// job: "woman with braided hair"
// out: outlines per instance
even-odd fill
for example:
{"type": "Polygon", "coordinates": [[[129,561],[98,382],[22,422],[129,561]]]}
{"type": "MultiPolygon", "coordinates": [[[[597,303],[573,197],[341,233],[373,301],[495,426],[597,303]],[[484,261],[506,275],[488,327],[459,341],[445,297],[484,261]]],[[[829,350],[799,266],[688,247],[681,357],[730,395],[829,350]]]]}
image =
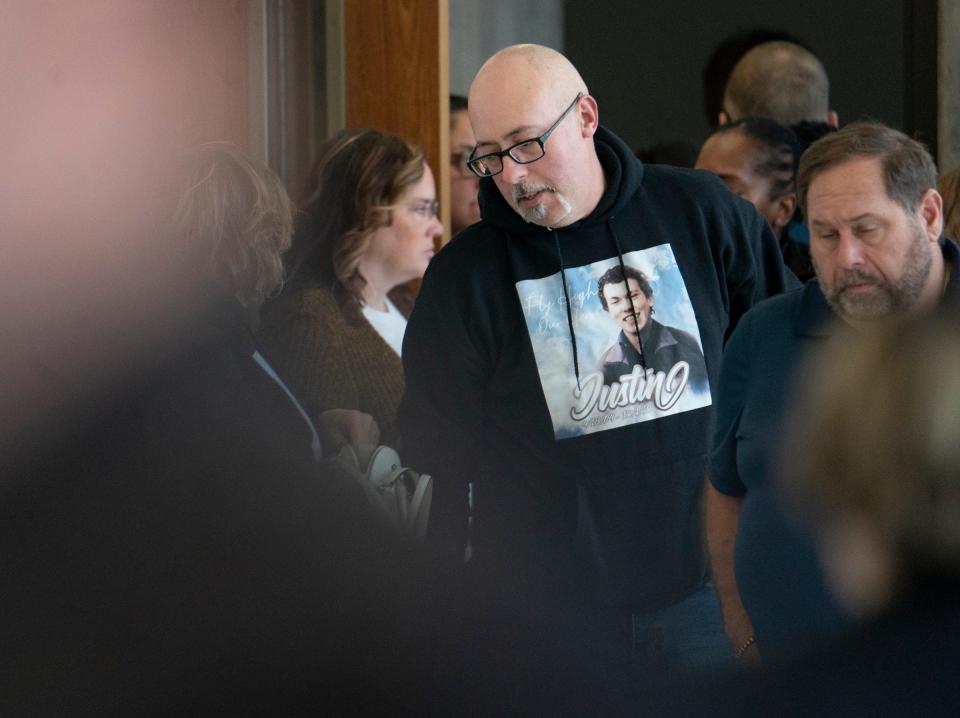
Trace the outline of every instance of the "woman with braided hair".
{"type": "Polygon", "coordinates": [[[770,119],[749,117],[719,127],[704,143],[695,166],[715,174],[723,180],[732,191],[752,203],[767,220],[777,237],[787,265],[803,282],[813,276],[808,245],[791,237],[790,228],[797,215],[796,172],[801,152],[801,143],[793,132],[770,119]]]}

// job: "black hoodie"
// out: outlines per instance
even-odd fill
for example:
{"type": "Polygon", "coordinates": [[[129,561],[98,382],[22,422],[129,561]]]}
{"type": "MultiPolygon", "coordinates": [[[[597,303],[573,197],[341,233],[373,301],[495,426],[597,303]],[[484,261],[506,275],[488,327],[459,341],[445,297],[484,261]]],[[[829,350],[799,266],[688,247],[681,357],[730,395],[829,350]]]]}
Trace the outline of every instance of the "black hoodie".
{"type": "MultiPolygon", "coordinates": [[[[400,414],[405,460],[437,480],[431,531],[437,542],[460,546],[466,541],[467,482],[474,482],[475,498],[471,537],[473,560],[498,574],[540,582],[570,581],[587,567],[593,579],[576,583],[607,602],[644,611],[672,603],[702,584],[705,567],[698,502],[704,477],[713,412],[712,400],[723,343],[741,315],[756,302],[798,284],[784,265],[775,239],[761,215],[707,173],[641,165],[622,141],[601,126],[594,137],[607,188],[596,208],[584,219],[556,231],[524,222],[502,197],[491,179],[480,182],[481,222],[467,229],[439,253],[429,266],[402,347],[407,387],[400,414]],[[689,383],[690,362],[677,360],[671,372],[659,371],[650,360],[606,387],[596,362],[630,326],[602,309],[597,280],[610,269],[625,265],[643,272],[650,286],[660,342],[693,336],[702,349],[710,386],[689,383]]],[[[634,299],[641,329],[655,321],[634,299]]],[[[644,343],[642,357],[660,350],[644,343]]]]}

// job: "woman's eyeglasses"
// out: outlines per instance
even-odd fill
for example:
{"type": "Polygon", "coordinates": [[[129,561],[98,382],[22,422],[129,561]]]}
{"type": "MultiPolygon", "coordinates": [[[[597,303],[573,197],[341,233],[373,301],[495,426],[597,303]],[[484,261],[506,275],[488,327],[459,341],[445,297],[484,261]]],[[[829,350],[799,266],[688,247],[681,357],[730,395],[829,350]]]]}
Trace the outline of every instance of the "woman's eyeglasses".
{"type": "Polygon", "coordinates": [[[410,211],[427,219],[432,219],[438,216],[439,212],[439,200],[414,200],[406,205],[410,211]]]}

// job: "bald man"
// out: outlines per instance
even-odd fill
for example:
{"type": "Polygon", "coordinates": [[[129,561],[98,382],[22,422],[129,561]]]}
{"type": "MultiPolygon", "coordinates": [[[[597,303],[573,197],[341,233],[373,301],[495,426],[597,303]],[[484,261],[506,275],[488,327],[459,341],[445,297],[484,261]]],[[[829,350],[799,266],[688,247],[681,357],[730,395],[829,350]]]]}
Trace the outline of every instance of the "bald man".
{"type": "Polygon", "coordinates": [[[720,125],[747,117],[765,117],[791,128],[801,123],[822,123],[833,128],[838,127],[838,114],[829,107],[829,80],[824,67],[818,58],[800,45],[786,41],[772,41],[756,45],[741,58],[732,71],[724,91],[723,106],[719,118],[720,125]]]}
{"type": "Polygon", "coordinates": [[[796,283],[784,266],[775,240],[762,216],[707,173],[641,165],[624,142],[599,124],[598,106],[578,72],[562,54],[538,45],[518,45],[499,51],[478,71],[469,91],[469,115],[477,140],[468,164],[480,178],[481,222],[468,228],[433,259],[408,327],[403,354],[408,388],[400,411],[405,450],[413,465],[437,478],[430,532],[435,544],[462,558],[468,539],[468,484],[473,485],[469,568],[513,595],[540,591],[525,602],[541,610],[546,595],[589,607],[582,623],[600,654],[614,662],[632,657],[643,664],[693,670],[732,662],[713,589],[707,584],[698,505],[707,454],[713,388],[724,338],[749,306],[796,283]],[[618,324],[611,323],[598,298],[598,280],[614,266],[640,271],[657,286],[655,310],[624,286],[618,294],[630,307],[618,324]],[[694,369],[677,351],[668,366],[653,363],[653,354],[679,340],[656,326],[675,327],[704,354],[709,381],[695,382],[694,369]],[[639,341],[621,376],[606,378],[596,369],[604,352],[626,332],[639,341]]]}

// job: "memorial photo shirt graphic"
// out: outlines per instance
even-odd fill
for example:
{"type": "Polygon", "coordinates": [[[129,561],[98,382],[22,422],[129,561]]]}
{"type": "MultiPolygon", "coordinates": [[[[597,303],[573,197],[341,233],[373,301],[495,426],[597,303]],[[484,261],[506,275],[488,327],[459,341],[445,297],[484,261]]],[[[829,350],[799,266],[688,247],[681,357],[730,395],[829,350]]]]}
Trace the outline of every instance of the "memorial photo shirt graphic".
{"type": "Polygon", "coordinates": [[[705,407],[712,403],[698,326],[690,299],[669,243],[623,255],[623,268],[616,256],[587,265],[564,268],[580,367],[579,388],[574,368],[572,347],[561,274],[517,282],[516,286],[532,344],[544,395],[550,412],[556,439],[563,439],[619,427],[705,407]]]}

